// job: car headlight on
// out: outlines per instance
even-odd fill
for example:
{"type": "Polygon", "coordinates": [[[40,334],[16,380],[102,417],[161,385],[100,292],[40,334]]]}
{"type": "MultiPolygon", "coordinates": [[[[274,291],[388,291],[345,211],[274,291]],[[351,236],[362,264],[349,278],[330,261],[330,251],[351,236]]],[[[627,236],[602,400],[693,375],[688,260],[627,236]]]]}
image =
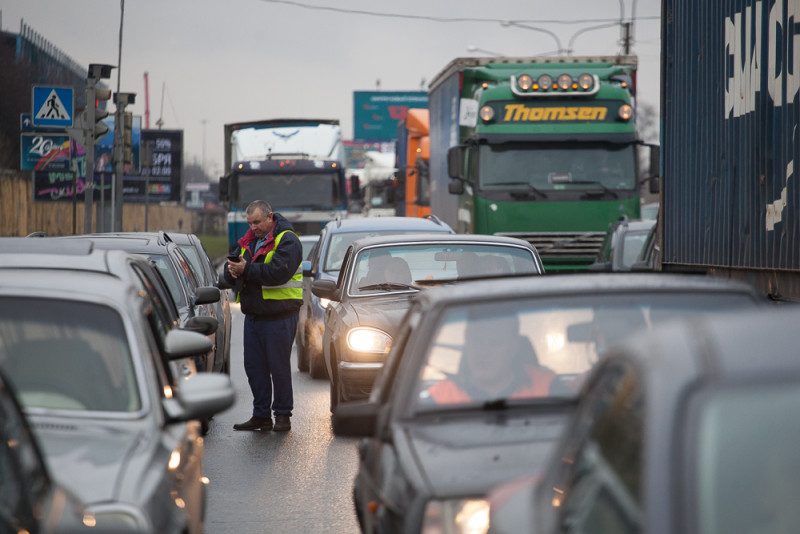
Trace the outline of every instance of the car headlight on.
{"type": "Polygon", "coordinates": [[[425,533],[484,534],[488,533],[489,527],[490,506],[488,501],[484,499],[454,499],[452,500],[435,500],[427,503],[421,531],[425,533]]]}
{"type": "Polygon", "coordinates": [[[387,354],[391,348],[392,338],[386,333],[378,329],[366,327],[356,327],[349,331],[346,338],[348,347],[352,350],[358,352],[387,354]]]}

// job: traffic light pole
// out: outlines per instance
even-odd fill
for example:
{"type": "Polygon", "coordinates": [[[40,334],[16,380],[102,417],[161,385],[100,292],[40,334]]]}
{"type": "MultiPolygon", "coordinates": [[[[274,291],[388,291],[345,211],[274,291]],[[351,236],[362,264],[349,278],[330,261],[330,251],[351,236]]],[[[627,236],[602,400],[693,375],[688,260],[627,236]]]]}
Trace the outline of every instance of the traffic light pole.
{"type": "MultiPolygon", "coordinates": [[[[85,122],[84,129],[89,128],[86,132],[86,140],[83,144],[85,149],[86,155],[84,194],[84,233],[92,233],[92,211],[94,184],[94,153],[95,149],[93,133],[95,121],[95,86],[98,81],[92,78],[88,78],[86,92],[85,122]]],[[[77,174],[76,176],[76,188],[77,186],[77,174]]]]}
{"type": "Polygon", "coordinates": [[[125,106],[135,104],[135,93],[114,93],[116,107],[115,117],[114,168],[114,178],[112,184],[111,231],[118,232],[123,231],[123,183],[125,168],[125,163],[130,161],[127,155],[130,150],[129,125],[126,119],[125,106]]]}

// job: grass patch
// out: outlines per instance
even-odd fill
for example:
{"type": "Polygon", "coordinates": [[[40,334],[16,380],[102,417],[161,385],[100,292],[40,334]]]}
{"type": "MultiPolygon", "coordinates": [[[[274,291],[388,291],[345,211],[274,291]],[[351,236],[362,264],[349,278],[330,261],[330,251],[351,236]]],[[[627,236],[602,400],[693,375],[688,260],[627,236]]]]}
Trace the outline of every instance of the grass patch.
{"type": "Polygon", "coordinates": [[[219,259],[227,255],[228,251],[227,234],[220,235],[218,234],[199,234],[198,236],[212,261],[219,259]]]}

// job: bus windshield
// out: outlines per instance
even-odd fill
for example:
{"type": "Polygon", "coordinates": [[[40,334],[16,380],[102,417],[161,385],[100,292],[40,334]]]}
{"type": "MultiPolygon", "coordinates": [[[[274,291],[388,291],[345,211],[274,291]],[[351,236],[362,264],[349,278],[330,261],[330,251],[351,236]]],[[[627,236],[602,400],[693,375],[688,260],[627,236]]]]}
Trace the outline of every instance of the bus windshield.
{"type": "Polygon", "coordinates": [[[338,187],[338,173],[327,173],[269,174],[239,174],[238,179],[238,200],[245,202],[254,199],[267,198],[275,209],[297,208],[330,210],[336,209],[340,203],[338,187]]]}
{"type": "Polygon", "coordinates": [[[517,187],[529,185],[538,190],[582,190],[589,189],[632,190],[635,186],[635,155],[634,146],[629,144],[595,143],[526,143],[517,142],[500,144],[481,144],[478,153],[478,168],[481,188],[489,190],[506,189],[512,186],[517,187]]]}

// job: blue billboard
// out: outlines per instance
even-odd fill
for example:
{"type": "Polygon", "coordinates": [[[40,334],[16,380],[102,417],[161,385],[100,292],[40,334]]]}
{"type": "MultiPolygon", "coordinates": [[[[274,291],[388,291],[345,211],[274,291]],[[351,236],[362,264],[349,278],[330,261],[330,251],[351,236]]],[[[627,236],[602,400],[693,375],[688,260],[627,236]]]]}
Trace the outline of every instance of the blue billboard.
{"type": "Polygon", "coordinates": [[[398,123],[404,121],[408,108],[428,108],[428,94],[423,91],[355,91],[353,94],[354,126],[353,140],[370,142],[383,141],[387,142],[396,140],[398,123]]]}

